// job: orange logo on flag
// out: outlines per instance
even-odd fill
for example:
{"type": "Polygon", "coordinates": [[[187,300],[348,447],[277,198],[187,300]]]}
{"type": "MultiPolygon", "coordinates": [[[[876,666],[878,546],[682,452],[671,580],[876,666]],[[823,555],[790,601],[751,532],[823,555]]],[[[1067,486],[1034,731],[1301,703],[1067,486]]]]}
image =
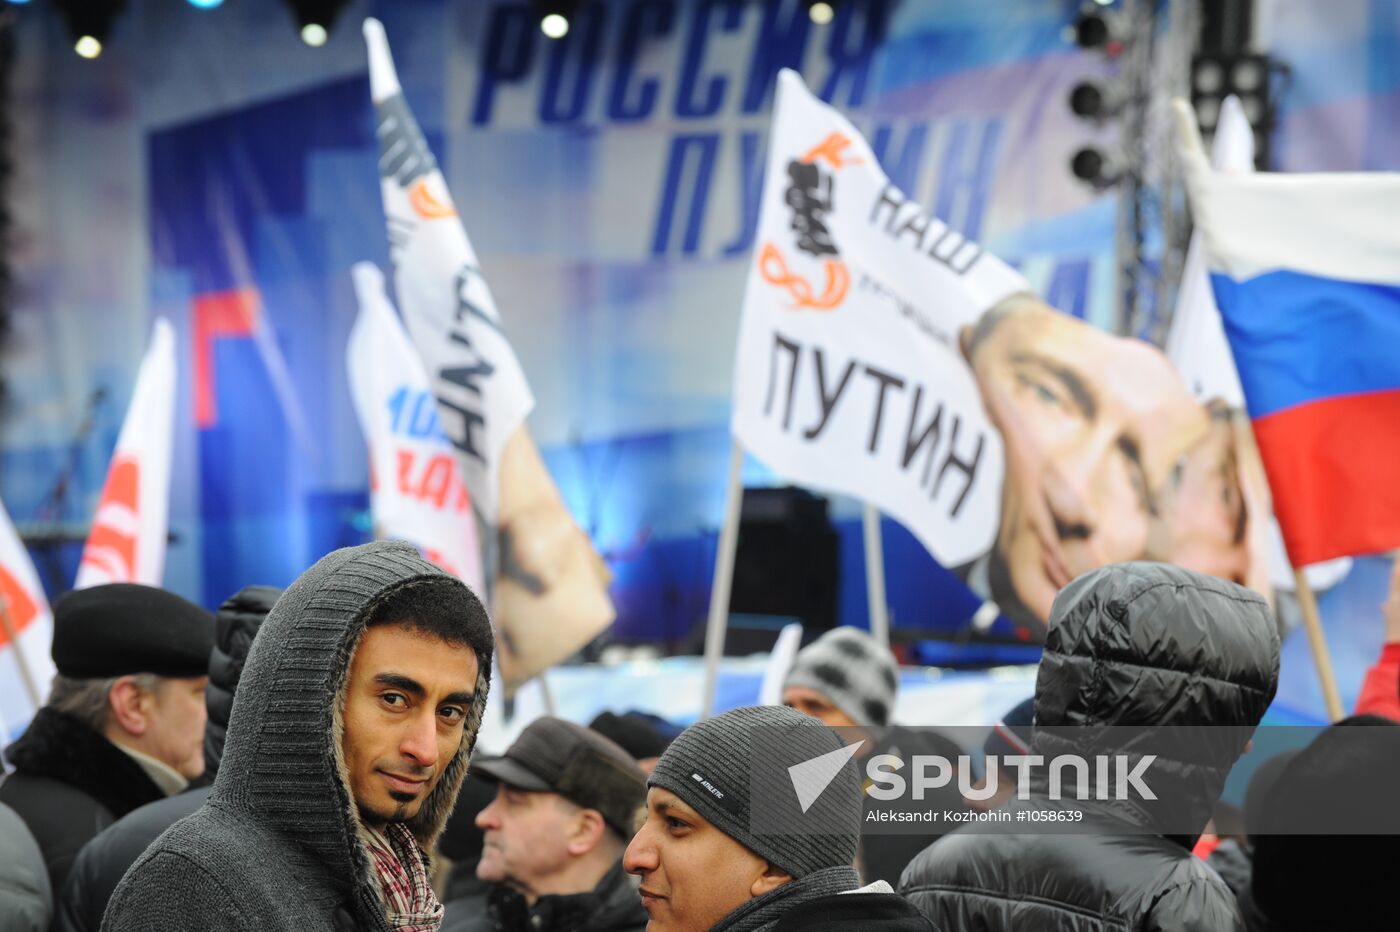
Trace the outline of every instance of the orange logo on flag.
{"type": "Polygon", "coordinates": [[[847,167],[861,164],[865,160],[846,154],[855,140],[839,132],[832,132],[800,158],[789,162],[787,169],[789,183],[784,193],[784,201],[791,212],[791,229],[796,232],[796,248],[820,262],[825,281],[820,290],[809,280],[791,269],[786,257],[776,244],[770,241],[763,244],[758,257],[758,271],[765,281],[788,292],[794,309],[834,310],[845,300],[850,284],[850,273],[828,226],[828,219],[833,209],[833,190],[835,186],[835,172],[847,167]],[[831,172],[821,168],[822,161],[831,167],[831,172]]]}
{"type": "Polygon", "coordinates": [[[844,167],[862,164],[863,160],[858,158],[847,158],[843,153],[853,143],[852,139],[838,132],[832,132],[829,136],[806,153],[800,161],[810,164],[824,157],[833,168],[838,170],[844,167]]]}
{"type": "Polygon", "coordinates": [[[115,582],[132,582],[136,580],[137,549],[139,534],[139,486],[140,468],[136,457],[125,454],[114,457],[87,542],[82,555],[82,563],[97,568],[115,582]]]}
{"type": "Polygon", "coordinates": [[[425,176],[413,184],[409,191],[409,201],[415,212],[423,219],[438,219],[456,216],[455,208],[449,203],[444,203],[435,196],[428,188],[428,178],[425,176]]]}
{"type": "Polygon", "coordinates": [[[849,287],[849,273],[845,264],[836,260],[825,260],[822,264],[826,279],[824,291],[817,296],[810,282],[790,271],[784,257],[775,245],[770,242],[765,243],[760,253],[759,270],[765,280],[776,286],[786,288],[793,301],[794,307],[821,310],[833,310],[844,300],[849,287]]]}
{"type": "MultiPolygon", "coordinates": [[[[30,594],[8,571],[4,566],[0,566],[0,598],[4,601],[16,634],[22,633],[30,622],[38,615],[38,609],[30,594]]],[[[5,629],[0,626],[0,648],[9,641],[5,629]]]]}

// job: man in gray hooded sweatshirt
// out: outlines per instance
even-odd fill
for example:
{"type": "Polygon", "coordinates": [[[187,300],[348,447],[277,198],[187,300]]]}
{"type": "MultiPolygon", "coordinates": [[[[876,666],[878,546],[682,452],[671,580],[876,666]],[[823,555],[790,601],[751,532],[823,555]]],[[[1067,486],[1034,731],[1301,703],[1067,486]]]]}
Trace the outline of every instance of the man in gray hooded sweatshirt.
{"type": "Polygon", "coordinates": [[[234,704],[221,766],[209,800],[196,813],[173,826],[136,861],[113,895],[104,918],[103,932],[161,929],[239,930],[433,932],[441,922],[442,908],[428,884],[426,851],[442,827],[460,788],[485,707],[493,642],[487,614],[475,594],[401,542],[379,542],[330,553],[300,577],[277,602],[252,645],[234,704]]]}

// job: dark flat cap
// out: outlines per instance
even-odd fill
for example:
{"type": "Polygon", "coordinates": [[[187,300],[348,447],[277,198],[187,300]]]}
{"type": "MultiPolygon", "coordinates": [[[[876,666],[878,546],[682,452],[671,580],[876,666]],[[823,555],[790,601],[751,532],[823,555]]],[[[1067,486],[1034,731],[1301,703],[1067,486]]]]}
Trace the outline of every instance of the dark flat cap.
{"type": "Polygon", "coordinates": [[[527,791],[556,793],[583,807],[598,810],[606,822],[624,838],[632,837],[635,815],[646,800],[645,776],[633,758],[613,741],[590,729],[558,718],[545,716],[538,719],[525,728],[503,756],[472,761],[472,774],[527,791]]]}
{"type": "Polygon", "coordinates": [[[675,735],[663,733],[651,717],[637,712],[630,712],[620,715],[606,710],[597,716],[588,727],[610,739],[638,760],[660,757],[675,735]]]}
{"type": "Polygon", "coordinates": [[[75,678],[101,678],[144,673],[173,677],[197,677],[206,675],[214,642],[215,618],[209,611],[171,592],[144,585],[116,583],[72,591],[62,596],[54,606],[53,662],[61,674],[75,678]]]}

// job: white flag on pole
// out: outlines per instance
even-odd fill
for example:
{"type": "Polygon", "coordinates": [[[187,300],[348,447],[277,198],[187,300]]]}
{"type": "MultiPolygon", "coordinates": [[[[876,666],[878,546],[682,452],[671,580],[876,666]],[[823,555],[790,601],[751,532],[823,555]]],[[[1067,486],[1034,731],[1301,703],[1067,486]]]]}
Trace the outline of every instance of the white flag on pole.
{"type": "MultiPolygon", "coordinates": [[[[43,702],[55,670],[51,659],[52,617],[44,592],[32,562],[4,506],[0,502],[0,599],[4,600],[9,624],[0,628],[0,719],[6,727],[22,728],[37,710],[34,700],[28,691],[31,682],[43,702]],[[11,640],[7,629],[13,629],[18,638],[11,640]]],[[[0,732],[0,746],[9,738],[0,732]]]]}
{"type": "Polygon", "coordinates": [[[371,505],[376,537],[406,540],[418,547],[426,557],[466,582],[475,592],[482,592],[482,563],[471,499],[454,462],[453,449],[443,435],[425,370],[385,292],[383,275],[373,263],[361,262],[352,269],[360,310],[350,335],[346,362],[354,406],[369,448],[372,475],[371,505]]]}
{"type": "Polygon", "coordinates": [[[533,396],[513,350],[443,176],[402,93],[382,25],[368,18],[363,26],[369,54],[371,91],[378,118],[381,185],[394,268],[394,281],[400,311],[431,379],[441,412],[443,429],[458,453],[457,458],[474,505],[488,525],[498,519],[501,460],[506,442],[532,409],[533,396]]]}
{"type": "MultiPolygon", "coordinates": [[[[1191,236],[1175,308],[1165,345],[1167,354],[1196,398],[1204,403],[1218,398],[1232,408],[1242,409],[1244,405],[1243,391],[1210,283],[1203,243],[1199,231],[1191,236]]],[[[1238,99],[1231,94],[1223,102],[1211,153],[1212,166],[1218,171],[1234,174],[1248,174],[1254,171],[1254,140],[1253,133],[1238,99]]]]}
{"type": "Polygon", "coordinates": [[[987,551],[997,529],[1003,470],[1001,438],[988,422],[975,381],[959,350],[960,332],[999,301],[1030,288],[1020,274],[909,200],[889,181],[863,138],[839,112],[816,99],[792,70],[780,73],[754,257],[745,292],[735,371],[733,432],[746,449],[791,482],[858,497],[904,523],[945,566],[964,563],[987,551]]]}
{"type": "Polygon", "coordinates": [[[162,585],[167,545],[169,496],[176,388],[176,363],[173,327],[164,318],[156,320],[150,346],[140,366],[128,410],[109,466],[101,497],[82,555],[74,589],[115,582],[129,582],[155,586],[162,585]]]}
{"type": "Polygon", "coordinates": [[[369,58],[371,92],[377,113],[382,189],[399,311],[427,372],[442,426],[483,529],[480,537],[497,634],[501,673],[507,693],[543,670],[567,658],[612,623],[615,612],[606,590],[611,575],[567,510],[524,424],[534,400],[445,182],[402,92],[382,25],[372,17],[363,23],[369,58]]]}

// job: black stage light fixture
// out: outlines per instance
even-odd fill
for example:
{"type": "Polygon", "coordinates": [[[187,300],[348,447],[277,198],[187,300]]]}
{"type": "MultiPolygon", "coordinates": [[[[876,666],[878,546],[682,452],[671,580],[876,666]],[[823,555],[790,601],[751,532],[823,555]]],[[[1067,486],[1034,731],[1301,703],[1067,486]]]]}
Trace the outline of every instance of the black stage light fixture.
{"type": "Polygon", "coordinates": [[[1094,146],[1087,146],[1077,151],[1072,157],[1070,167],[1075,177],[1099,189],[1111,187],[1123,177],[1124,171],[1121,159],[1107,150],[1094,146]]]}
{"type": "Polygon", "coordinates": [[[1100,50],[1110,58],[1117,57],[1123,50],[1124,25],[1121,11],[1106,9],[1104,4],[1089,2],[1082,6],[1073,27],[1075,42],[1081,48],[1087,50],[1100,50]]]}
{"type": "Polygon", "coordinates": [[[1074,114],[1084,119],[1101,122],[1115,117],[1123,110],[1126,100],[1118,84],[1099,80],[1087,79],[1072,87],[1069,99],[1069,107],[1074,114]]]}
{"type": "Polygon", "coordinates": [[[1193,58],[1191,73],[1191,98],[1203,136],[1211,138],[1216,128],[1224,99],[1232,94],[1239,99],[1241,107],[1255,134],[1256,167],[1266,171],[1269,166],[1269,143],[1277,118],[1278,97],[1275,77],[1285,77],[1289,70],[1286,65],[1264,54],[1233,51],[1225,52],[1201,52],[1193,58]]]}

